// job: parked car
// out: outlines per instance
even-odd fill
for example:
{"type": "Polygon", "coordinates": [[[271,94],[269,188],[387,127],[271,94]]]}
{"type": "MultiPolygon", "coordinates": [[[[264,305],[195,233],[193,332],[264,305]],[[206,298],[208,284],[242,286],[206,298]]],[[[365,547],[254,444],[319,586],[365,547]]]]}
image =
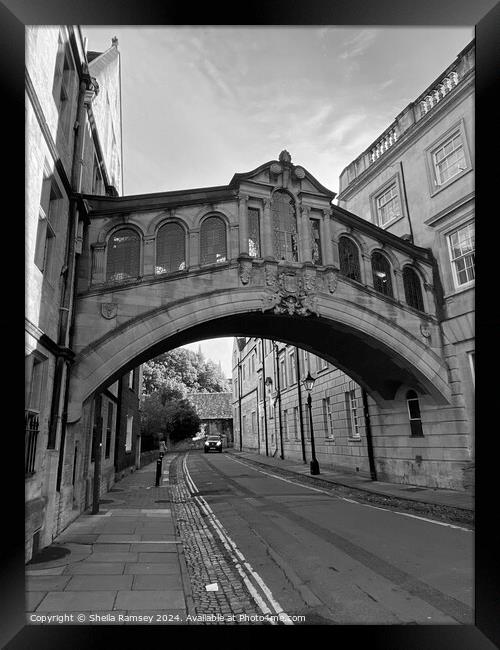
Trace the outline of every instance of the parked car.
{"type": "Polygon", "coordinates": [[[204,453],[208,453],[212,451],[222,453],[222,441],[220,436],[214,435],[209,435],[206,439],[204,446],[204,453]]]}

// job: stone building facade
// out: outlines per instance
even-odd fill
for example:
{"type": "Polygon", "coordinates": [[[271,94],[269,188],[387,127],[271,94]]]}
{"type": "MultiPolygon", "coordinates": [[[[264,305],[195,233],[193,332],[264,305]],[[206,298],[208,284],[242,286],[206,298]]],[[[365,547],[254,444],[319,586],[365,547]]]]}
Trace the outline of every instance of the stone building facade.
{"type": "MultiPolygon", "coordinates": [[[[87,504],[93,413],[87,413],[87,431],[76,440],[66,435],[69,372],[74,356],[71,347],[76,275],[83,242],[84,223],[77,210],[79,193],[115,196],[122,191],[121,162],[120,58],[115,39],[106,53],[88,52],[79,28],[74,26],[28,26],[26,30],[26,106],[25,279],[26,286],[25,321],[26,344],[25,395],[25,437],[26,559],[53,539],[87,504]]],[[[116,388],[110,387],[101,400],[103,421],[113,433],[103,446],[103,483],[109,486],[114,469],[112,458],[119,400],[116,388]]]]}
{"type": "Polygon", "coordinates": [[[433,458],[443,461],[463,459],[463,436],[467,435],[470,463],[463,480],[466,486],[472,483],[474,402],[475,350],[474,315],[475,255],[474,232],[474,154],[475,44],[473,40],[428,88],[401,112],[381,136],[342,171],[338,204],[389,232],[432,250],[437,264],[435,284],[440,296],[438,303],[444,349],[452,352],[449,369],[454,404],[465,407],[466,417],[460,428],[444,419],[438,430],[442,443],[433,458]]]}
{"type": "Polygon", "coordinates": [[[370,476],[369,455],[367,449],[366,423],[364,415],[362,389],[344,373],[322,358],[300,348],[275,341],[253,337],[233,339],[233,415],[236,449],[249,450],[260,454],[309,462],[311,458],[311,434],[307,395],[303,382],[309,372],[316,379],[312,392],[312,416],[316,455],[321,466],[370,476]]]}

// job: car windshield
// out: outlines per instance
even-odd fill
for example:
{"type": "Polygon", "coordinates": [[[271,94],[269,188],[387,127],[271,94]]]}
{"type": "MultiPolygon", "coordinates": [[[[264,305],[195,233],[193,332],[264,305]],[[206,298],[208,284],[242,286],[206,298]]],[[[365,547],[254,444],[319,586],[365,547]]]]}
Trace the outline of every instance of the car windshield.
{"type": "Polygon", "coordinates": [[[209,441],[219,441],[220,439],[219,437],[215,436],[210,436],[206,439],[209,441]]]}

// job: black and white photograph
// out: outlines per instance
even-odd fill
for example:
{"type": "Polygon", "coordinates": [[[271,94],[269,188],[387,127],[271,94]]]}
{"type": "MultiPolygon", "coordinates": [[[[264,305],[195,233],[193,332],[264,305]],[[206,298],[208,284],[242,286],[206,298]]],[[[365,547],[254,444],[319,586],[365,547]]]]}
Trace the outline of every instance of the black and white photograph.
{"type": "Polygon", "coordinates": [[[116,24],[25,24],[25,486],[24,520],[25,626],[41,630],[77,626],[207,627],[375,626],[475,626],[475,142],[476,42],[474,25],[132,25],[116,24]]]}

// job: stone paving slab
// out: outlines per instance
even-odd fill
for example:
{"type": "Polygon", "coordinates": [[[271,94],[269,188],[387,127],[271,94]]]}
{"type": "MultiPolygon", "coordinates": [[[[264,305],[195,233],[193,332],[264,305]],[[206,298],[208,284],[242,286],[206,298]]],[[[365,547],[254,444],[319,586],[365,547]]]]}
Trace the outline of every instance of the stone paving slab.
{"type": "Polygon", "coordinates": [[[140,552],[142,553],[147,552],[168,553],[177,554],[177,545],[182,542],[168,543],[161,544],[163,543],[149,542],[151,543],[143,543],[131,544],[130,551],[135,552],[140,552]]]}
{"type": "Polygon", "coordinates": [[[160,552],[139,552],[137,563],[145,563],[178,564],[177,554],[168,554],[160,552]]]}
{"type": "Polygon", "coordinates": [[[175,541],[179,538],[174,533],[169,534],[153,532],[144,532],[140,534],[140,540],[136,541],[175,541]]]}
{"type": "Polygon", "coordinates": [[[46,591],[31,591],[26,593],[25,597],[26,607],[27,610],[32,610],[36,609],[47,593],[46,591]]]}
{"type": "Polygon", "coordinates": [[[76,591],[72,592],[68,591],[54,592],[48,593],[37,608],[37,612],[52,611],[66,612],[71,611],[79,611],[83,612],[87,611],[96,612],[100,612],[104,610],[112,610],[113,608],[117,591],[104,591],[94,590],[92,591],[76,591]]]}
{"type": "Polygon", "coordinates": [[[94,562],[136,562],[140,560],[137,553],[123,552],[93,552],[89,557],[89,561],[94,562]]]}
{"type": "Polygon", "coordinates": [[[98,534],[78,533],[64,532],[58,539],[61,544],[70,543],[91,544],[97,540],[98,534]]]}
{"type": "Polygon", "coordinates": [[[163,521],[152,522],[142,523],[135,526],[134,533],[149,532],[158,532],[168,534],[174,534],[175,530],[173,524],[169,522],[163,521]]]}
{"type": "Polygon", "coordinates": [[[162,516],[160,515],[171,516],[171,509],[169,508],[162,508],[160,509],[142,509],[141,512],[142,514],[153,515],[162,516]]]}
{"type": "Polygon", "coordinates": [[[117,533],[132,534],[134,533],[134,529],[138,526],[137,520],[134,522],[128,522],[124,524],[116,523],[112,521],[94,528],[94,532],[102,534],[104,533],[113,534],[117,533]]]}
{"type": "Polygon", "coordinates": [[[125,567],[124,574],[171,574],[180,575],[180,568],[178,562],[176,563],[172,562],[171,564],[160,563],[148,564],[143,563],[133,564],[126,564],[125,567]]]}
{"type": "Polygon", "coordinates": [[[65,572],[66,566],[61,566],[51,567],[44,569],[30,569],[29,564],[25,571],[26,576],[54,576],[63,574],[65,572]]]}
{"type": "Polygon", "coordinates": [[[45,575],[43,576],[27,576],[26,583],[26,591],[54,591],[63,590],[71,578],[68,576],[59,576],[45,575]]]}
{"type": "Polygon", "coordinates": [[[135,542],[140,541],[141,537],[139,534],[100,534],[97,539],[97,543],[122,542],[122,543],[129,542],[135,542]]]}
{"type": "Polygon", "coordinates": [[[185,607],[184,594],[182,590],[155,591],[147,590],[141,591],[119,591],[116,598],[116,607],[120,609],[135,610],[154,610],[176,609],[181,610],[185,613],[185,607]]]}
{"type": "Polygon", "coordinates": [[[124,563],[114,562],[110,562],[106,563],[102,562],[91,562],[85,561],[74,565],[69,565],[64,569],[64,573],[74,575],[78,574],[85,575],[123,574],[125,565],[124,563]]]}
{"type": "Polygon", "coordinates": [[[131,575],[120,575],[74,575],[70,580],[66,587],[67,591],[109,590],[123,590],[132,588],[133,576],[131,575]]]}
{"type": "Polygon", "coordinates": [[[182,589],[182,579],[180,574],[159,574],[161,575],[153,574],[139,575],[129,576],[133,579],[132,590],[167,590],[171,589],[175,590],[182,589]]]}
{"type": "Polygon", "coordinates": [[[93,545],[93,553],[102,552],[112,552],[127,553],[133,550],[130,543],[97,543],[93,545]]]}

